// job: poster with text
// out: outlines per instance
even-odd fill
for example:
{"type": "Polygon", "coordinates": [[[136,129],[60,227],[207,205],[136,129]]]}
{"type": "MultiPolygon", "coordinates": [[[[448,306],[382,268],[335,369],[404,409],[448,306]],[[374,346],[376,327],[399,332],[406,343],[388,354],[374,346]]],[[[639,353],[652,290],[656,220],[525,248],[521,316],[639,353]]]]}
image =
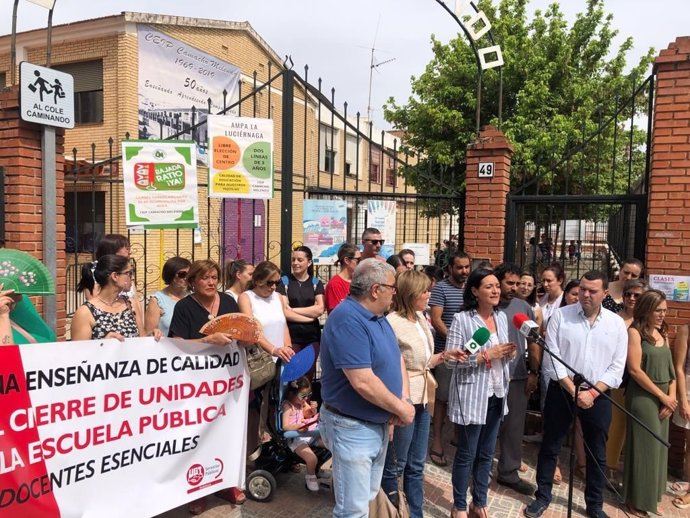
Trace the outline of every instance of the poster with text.
{"type": "Polygon", "coordinates": [[[261,199],[273,199],[273,137],[274,127],[272,119],[211,115],[208,120],[210,158],[209,165],[209,197],[261,199]]]}
{"type": "Polygon", "coordinates": [[[142,226],[146,228],[196,228],[198,224],[198,202],[196,152],[194,142],[168,141],[122,141],[122,152],[124,194],[127,226],[142,226]]]}
{"type": "Polygon", "coordinates": [[[425,265],[424,266],[431,264],[430,253],[430,248],[428,243],[403,243],[400,249],[408,249],[413,251],[415,255],[415,266],[425,265]]]}
{"type": "Polygon", "coordinates": [[[224,488],[244,485],[247,411],[249,382],[245,354],[235,343],[222,348],[194,342],[170,339],[136,338],[120,342],[114,339],[0,347],[0,517],[73,518],[92,516],[103,518],[141,518],[153,516],[224,488]]]}
{"type": "Polygon", "coordinates": [[[341,245],[346,242],[347,216],[347,203],[343,200],[304,200],[303,211],[303,243],[312,250],[314,265],[333,265],[337,259],[337,252],[341,245]]]}
{"type": "Polygon", "coordinates": [[[690,302],[690,276],[681,276],[654,274],[649,274],[649,282],[651,287],[664,293],[668,301],[681,302],[690,302]]]}
{"type": "MultiPolygon", "coordinates": [[[[138,85],[139,139],[162,139],[184,132],[180,139],[193,139],[191,125],[202,123],[209,113],[208,99],[211,99],[211,113],[217,113],[238,101],[240,69],[232,64],[143,24],[137,26],[138,42],[138,85]],[[224,90],[227,94],[224,102],[224,90]]],[[[197,156],[203,163],[207,163],[207,138],[205,125],[200,125],[194,134],[197,147],[197,156]]]]}
{"type": "Polygon", "coordinates": [[[376,228],[380,230],[385,243],[379,254],[386,258],[396,253],[395,246],[396,222],[396,202],[389,200],[368,200],[368,213],[367,226],[376,228]]]}

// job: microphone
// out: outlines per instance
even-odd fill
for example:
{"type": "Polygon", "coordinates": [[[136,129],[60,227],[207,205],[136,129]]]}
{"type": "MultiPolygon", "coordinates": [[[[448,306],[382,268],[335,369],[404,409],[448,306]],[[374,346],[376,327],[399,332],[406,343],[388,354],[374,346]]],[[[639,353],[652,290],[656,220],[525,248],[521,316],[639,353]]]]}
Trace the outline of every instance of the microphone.
{"type": "Polygon", "coordinates": [[[529,319],[528,315],[521,313],[519,313],[513,316],[513,325],[518,329],[519,333],[528,339],[536,343],[545,350],[548,351],[548,347],[544,339],[539,332],[539,325],[534,321],[529,319]]]}
{"type": "MultiPolygon", "coordinates": [[[[490,338],[490,334],[489,330],[485,327],[481,327],[475,331],[470,340],[467,341],[464,345],[465,350],[472,354],[476,353],[490,338]]],[[[454,368],[458,361],[451,359],[446,359],[444,362],[448,368],[454,368]]]]}

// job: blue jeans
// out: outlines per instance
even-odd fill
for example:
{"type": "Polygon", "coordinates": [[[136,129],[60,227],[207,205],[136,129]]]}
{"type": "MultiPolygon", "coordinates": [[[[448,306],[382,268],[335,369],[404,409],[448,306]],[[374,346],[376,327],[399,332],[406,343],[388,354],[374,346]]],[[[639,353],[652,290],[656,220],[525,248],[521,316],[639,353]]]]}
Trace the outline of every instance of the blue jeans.
{"type": "Polygon", "coordinates": [[[386,456],[382,482],[382,487],[387,494],[398,489],[398,477],[403,476],[403,484],[409,506],[411,518],[423,518],[422,506],[424,497],[423,493],[424,471],[430,428],[430,416],[424,405],[419,404],[414,406],[416,413],[413,423],[404,427],[395,427],[393,442],[389,444],[386,456]],[[393,458],[393,448],[397,459],[397,470],[393,458]]]}
{"type": "Polygon", "coordinates": [[[452,479],[454,508],[463,511],[467,511],[467,491],[471,475],[474,481],[472,489],[472,501],[475,507],[485,507],[487,503],[488,486],[497,436],[503,412],[503,399],[493,396],[489,398],[487,413],[484,425],[458,425],[458,444],[452,470],[452,479]]]}
{"type": "Polygon", "coordinates": [[[380,487],[388,440],[388,423],[378,424],[334,414],[322,406],[320,412],[320,433],[326,447],[331,451],[333,460],[333,479],[335,499],[336,503],[332,514],[333,518],[367,518],[369,510],[369,502],[375,498],[380,487]]]}

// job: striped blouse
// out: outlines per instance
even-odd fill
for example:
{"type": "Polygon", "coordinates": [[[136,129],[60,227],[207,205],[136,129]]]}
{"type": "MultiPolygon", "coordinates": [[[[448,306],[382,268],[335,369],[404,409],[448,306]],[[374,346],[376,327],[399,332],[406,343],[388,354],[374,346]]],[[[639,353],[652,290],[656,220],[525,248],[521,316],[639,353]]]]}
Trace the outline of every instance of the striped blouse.
{"type": "MultiPolygon", "coordinates": [[[[472,424],[484,425],[488,408],[489,390],[491,370],[483,363],[477,364],[477,354],[469,356],[465,362],[458,362],[453,371],[449,393],[448,415],[451,421],[457,424],[466,425],[472,424]]],[[[449,329],[446,346],[446,350],[462,349],[464,345],[473,335],[476,330],[487,326],[475,310],[457,312],[449,329]]],[[[505,314],[495,311],[494,315],[499,343],[508,343],[508,323],[505,314]]],[[[510,359],[492,360],[501,362],[502,366],[504,395],[508,393],[510,377],[509,369],[510,359]]],[[[503,397],[503,416],[508,413],[507,397],[503,397]]],[[[492,347],[490,339],[479,351],[492,347]]]]}

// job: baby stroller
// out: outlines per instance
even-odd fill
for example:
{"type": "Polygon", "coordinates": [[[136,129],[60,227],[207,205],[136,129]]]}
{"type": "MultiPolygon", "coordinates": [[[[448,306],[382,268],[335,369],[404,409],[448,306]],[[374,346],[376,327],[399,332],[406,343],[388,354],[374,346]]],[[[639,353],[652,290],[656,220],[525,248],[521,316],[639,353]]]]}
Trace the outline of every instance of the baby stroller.
{"type": "MultiPolygon", "coordinates": [[[[269,415],[267,419],[266,428],[272,439],[262,444],[260,454],[254,461],[255,469],[248,474],[246,481],[246,495],[256,501],[265,502],[271,499],[277,486],[276,476],[280,473],[289,472],[296,465],[305,463],[287,444],[290,439],[298,437],[320,437],[318,429],[310,431],[283,431],[282,426],[282,403],[285,393],[287,383],[302,376],[310,369],[314,362],[314,350],[312,346],[308,346],[301,351],[285,366],[278,364],[280,375],[274,380],[269,392],[269,415]]],[[[317,457],[317,475],[322,465],[331,457],[330,451],[325,448],[317,446],[311,446],[317,457]]],[[[320,382],[313,379],[312,384],[313,399],[320,405],[320,382]]],[[[319,484],[332,489],[330,479],[318,477],[319,484]]]]}

